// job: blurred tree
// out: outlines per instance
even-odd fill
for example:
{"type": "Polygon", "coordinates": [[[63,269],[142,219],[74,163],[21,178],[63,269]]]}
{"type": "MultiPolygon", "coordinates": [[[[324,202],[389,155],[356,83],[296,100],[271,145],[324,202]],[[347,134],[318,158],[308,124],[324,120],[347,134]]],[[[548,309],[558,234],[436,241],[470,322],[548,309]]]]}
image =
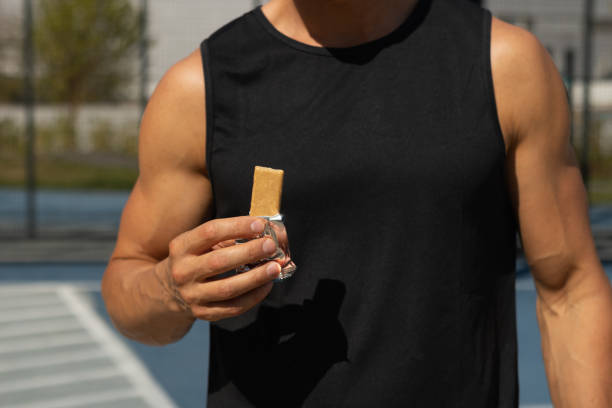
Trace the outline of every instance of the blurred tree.
{"type": "Polygon", "coordinates": [[[77,116],[78,108],[83,102],[102,101],[115,101],[125,97],[126,85],[130,84],[134,74],[133,66],[139,38],[139,14],[129,0],[40,0],[35,25],[35,42],[38,62],[41,68],[37,90],[37,95],[40,101],[68,102],[70,108],[69,119],[73,132],[77,116]]]}
{"type": "Polygon", "coordinates": [[[2,63],[0,66],[0,102],[16,103],[21,101],[23,84],[22,83],[20,61],[21,44],[19,19],[16,19],[14,15],[5,8],[7,4],[0,4],[0,60],[2,63]]]}

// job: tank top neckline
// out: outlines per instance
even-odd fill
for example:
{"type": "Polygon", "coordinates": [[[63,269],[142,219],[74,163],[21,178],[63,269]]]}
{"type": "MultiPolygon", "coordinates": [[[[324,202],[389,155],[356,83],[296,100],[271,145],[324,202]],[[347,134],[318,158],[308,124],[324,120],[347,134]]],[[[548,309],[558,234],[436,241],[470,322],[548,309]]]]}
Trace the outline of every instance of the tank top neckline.
{"type": "Polygon", "coordinates": [[[327,47],[310,45],[296,40],[284,34],[275,27],[268,19],[263,12],[261,4],[250,12],[266,31],[274,37],[289,46],[295,49],[312,54],[332,57],[341,55],[346,57],[357,56],[364,52],[382,48],[387,45],[396,42],[410,34],[419,24],[422,20],[428,9],[428,3],[432,0],[418,0],[414,8],[408,17],[397,27],[386,35],[370,41],[352,46],[342,47],[327,47]]]}

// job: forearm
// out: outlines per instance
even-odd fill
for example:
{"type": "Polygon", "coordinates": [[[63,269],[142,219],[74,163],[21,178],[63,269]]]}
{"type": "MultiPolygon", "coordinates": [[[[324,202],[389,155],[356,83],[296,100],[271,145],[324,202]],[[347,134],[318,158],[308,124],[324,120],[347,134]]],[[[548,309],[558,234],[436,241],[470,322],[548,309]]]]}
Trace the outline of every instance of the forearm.
{"type": "Polygon", "coordinates": [[[542,347],[551,396],[556,408],[577,407],[612,407],[612,293],[607,279],[603,272],[591,275],[589,282],[583,282],[576,288],[570,290],[569,285],[555,292],[539,291],[537,306],[538,319],[542,335],[542,347]]]}
{"type": "Polygon", "coordinates": [[[109,264],[103,278],[102,285],[102,294],[108,312],[115,326],[122,334],[131,339],[150,345],[164,345],[180,340],[190,329],[195,319],[190,313],[184,310],[164,287],[160,281],[165,278],[164,273],[167,260],[157,263],[135,259],[113,259],[109,264]]]}

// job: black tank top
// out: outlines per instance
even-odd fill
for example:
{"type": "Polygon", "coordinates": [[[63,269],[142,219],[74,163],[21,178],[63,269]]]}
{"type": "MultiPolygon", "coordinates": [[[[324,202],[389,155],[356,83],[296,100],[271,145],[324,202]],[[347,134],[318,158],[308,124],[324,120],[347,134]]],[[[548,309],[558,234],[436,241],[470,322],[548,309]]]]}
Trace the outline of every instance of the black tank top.
{"type": "Polygon", "coordinates": [[[504,176],[505,150],[495,104],[490,61],[491,13],[462,0],[421,0],[405,23],[381,39],[349,48],[321,48],[300,43],[278,32],[258,8],[229,23],[201,43],[207,92],[207,164],[214,194],[215,218],[248,215],[254,165],[285,170],[282,209],[297,270],[292,279],[276,284],[264,302],[244,315],[212,324],[208,407],[517,407],[518,397],[514,287],[516,224],[504,176]]]}

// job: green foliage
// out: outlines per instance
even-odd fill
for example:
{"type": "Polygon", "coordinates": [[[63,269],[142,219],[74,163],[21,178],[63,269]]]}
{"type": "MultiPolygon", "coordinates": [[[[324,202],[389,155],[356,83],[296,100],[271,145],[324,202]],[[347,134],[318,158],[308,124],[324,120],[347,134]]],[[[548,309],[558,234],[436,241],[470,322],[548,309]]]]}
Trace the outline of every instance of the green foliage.
{"type": "Polygon", "coordinates": [[[35,42],[37,53],[37,62],[42,66],[43,71],[37,87],[37,95],[40,101],[66,102],[77,107],[81,102],[118,100],[123,97],[122,92],[133,76],[129,65],[130,59],[135,53],[139,37],[139,15],[128,0],[40,0],[35,27],[35,42]]]}
{"type": "Polygon", "coordinates": [[[95,152],[101,152],[114,153],[130,157],[137,157],[137,124],[130,122],[120,126],[114,126],[108,119],[99,119],[93,125],[90,135],[95,152]]]}
{"type": "Polygon", "coordinates": [[[23,100],[22,96],[23,92],[23,82],[22,78],[18,77],[11,77],[0,73],[0,102],[11,103],[17,103],[23,100]]]}
{"type": "MultiPolygon", "coordinates": [[[[592,118],[589,141],[589,151],[588,158],[592,178],[609,179],[612,186],[612,153],[604,141],[604,115],[596,115],[592,118]]],[[[582,160],[582,140],[578,139],[574,144],[577,157],[582,160]]]]}
{"type": "MultiPolygon", "coordinates": [[[[132,187],[138,175],[136,155],[137,131],[137,123],[126,123],[120,126],[114,126],[111,121],[101,119],[94,124],[90,135],[94,144],[95,151],[88,153],[78,153],[74,147],[75,138],[69,115],[63,115],[53,121],[38,123],[36,127],[37,136],[36,145],[36,174],[38,187],[52,188],[121,189],[128,189],[132,187]]],[[[0,119],[0,186],[23,186],[25,182],[25,151],[23,129],[11,119],[0,119]]]]}
{"type": "Polygon", "coordinates": [[[0,120],[0,154],[5,155],[20,154],[24,152],[24,140],[22,136],[22,130],[13,120],[6,118],[0,120]]]}
{"type": "Polygon", "coordinates": [[[36,129],[37,136],[36,149],[38,153],[47,153],[67,151],[73,151],[76,147],[76,133],[72,119],[68,116],[60,116],[55,121],[47,123],[43,125],[38,125],[36,129]]]}
{"type": "MultiPolygon", "coordinates": [[[[84,160],[72,160],[65,158],[47,155],[40,155],[37,160],[36,169],[37,185],[42,188],[79,189],[128,189],[133,186],[138,175],[138,171],[135,165],[131,166],[121,166],[105,165],[84,160]]],[[[17,155],[11,155],[0,159],[0,186],[23,186],[25,182],[25,176],[23,156],[17,155]]]]}
{"type": "Polygon", "coordinates": [[[120,152],[128,156],[137,157],[138,153],[138,123],[133,123],[131,124],[126,124],[122,127],[121,132],[121,144],[119,148],[120,152]]]}
{"type": "Polygon", "coordinates": [[[115,130],[109,120],[99,120],[94,124],[90,135],[92,140],[95,151],[104,152],[108,152],[112,151],[112,136],[115,130]]]}
{"type": "Polygon", "coordinates": [[[7,12],[0,4],[0,102],[6,103],[14,103],[22,101],[23,83],[20,73],[14,72],[19,69],[18,65],[20,61],[21,47],[21,20],[7,12]]]}

